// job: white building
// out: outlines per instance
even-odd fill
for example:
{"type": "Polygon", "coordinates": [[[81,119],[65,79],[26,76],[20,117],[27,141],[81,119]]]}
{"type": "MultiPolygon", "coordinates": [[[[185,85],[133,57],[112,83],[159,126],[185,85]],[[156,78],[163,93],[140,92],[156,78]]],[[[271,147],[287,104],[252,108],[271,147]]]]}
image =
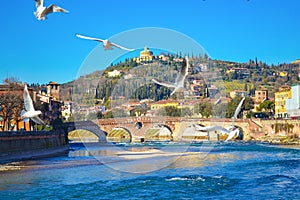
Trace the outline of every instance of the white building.
{"type": "Polygon", "coordinates": [[[292,85],[292,96],[291,98],[286,100],[286,110],[288,114],[288,116],[293,118],[294,117],[300,117],[300,85],[296,84],[298,85],[294,84],[296,85],[292,85]]]}
{"type": "Polygon", "coordinates": [[[115,70],[108,72],[108,77],[116,77],[121,75],[121,72],[115,69],[115,70]]]}

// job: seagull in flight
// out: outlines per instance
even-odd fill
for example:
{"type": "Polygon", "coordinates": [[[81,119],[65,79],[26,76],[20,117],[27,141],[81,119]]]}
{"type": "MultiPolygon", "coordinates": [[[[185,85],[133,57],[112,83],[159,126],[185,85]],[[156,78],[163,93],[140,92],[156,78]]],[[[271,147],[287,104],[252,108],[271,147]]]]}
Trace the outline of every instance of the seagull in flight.
{"type": "Polygon", "coordinates": [[[38,20],[45,20],[47,15],[54,12],[61,12],[68,13],[68,11],[54,4],[49,5],[51,6],[46,7],[43,5],[44,1],[45,0],[35,0],[36,4],[36,12],[35,10],[34,14],[38,20]]]}
{"type": "Polygon", "coordinates": [[[232,126],[234,129],[235,118],[236,120],[239,113],[241,110],[241,108],[245,99],[245,97],[243,97],[235,111],[235,113],[232,119],[232,126]]]}
{"type": "Polygon", "coordinates": [[[183,60],[182,67],[180,72],[176,78],[175,83],[166,83],[159,81],[156,79],[152,79],[153,82],[160,85],[170,88],[174,88],[174,89],[170,95],[174,95],[173,94],[178,91],[182,91],[184,88],[184,82],[186,77],[188,73],[189,63],[188,58],[186,55],[185,58],[183,60]]]}
{"type": "Polygon", "coordinates": [[[28,120],[30,119],[36,123],[39,124],[46,125],[44,121],[37,116],[43,113],[39,110],[35,111],[37,110],[34,109],[33,102],[30,96],[27,88],[27,84],[25,82],[23,97],[24,98],[24,102],[25,110],[22,110],[21,115],[21,119],[26,122],[30,121],[28,120]]]}
{"type": "Polygon", "coordinates": [[[233,137],[241,135],[240,134],[240,132],[238,128],[236,128],[232,130],[227,129],[221,126],[216,125],[214,126],[204,126],[204,127],[197,124],[192,125],[194,126],[195,130],[200,131],[208,132],[213,131],[219,131],[223,134],[227,134],[228,136],[225,141],[231,140],[233,137]]]}
{"type": "Polygon", "coordinates": [[[228,129],[221,126],[209,126],[203,127],[199,125],[195,124],[193,125],[195,128],[195,130],[208,132],[211,131],[219,131],[223,134],[228,134],[228,136],[225,141],[231,140],[233,137],[241,135],[239,129],[234,126],[235,118],[236,120],[239,113],[241,110],[241,108],[245,99],[245,97],[244,96],[238,105],[235,111],[235,113],[232,119],[232,124],[230,128],[228,129]]]}
{"type": "Polygon", "coordinates": [[[108,39],[103,40],[103,39],[96,38],[85,36],[78,34],[75,35],[79,38],[80,38],[88,40],[94,40],[92,41],[102,42],[103,44],[104,49],[106,50],[110,50],[114,49],[112,48],[113,46],[119,48],[123,50],[129,51],[133,51],[136,49],[132,49],[126,48],[115,43],[110,42],[108,39]]]}

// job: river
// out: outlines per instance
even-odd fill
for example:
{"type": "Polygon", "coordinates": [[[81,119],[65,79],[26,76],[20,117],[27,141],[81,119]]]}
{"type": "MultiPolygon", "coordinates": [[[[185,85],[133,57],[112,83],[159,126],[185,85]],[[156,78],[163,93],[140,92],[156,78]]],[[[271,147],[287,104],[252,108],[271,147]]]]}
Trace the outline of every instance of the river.
{"type": "Polygon", "coordinates": [[[226,142],[173,143],[155,142],[153,143],[129,144],[118,144],[106,145],[94,143],[71,143],[69,152],[51,157],[49,157],[8,163],[0,165],[0,199],[173,199],[300,199],[300,150],[295,148],[288,148],[260,143],[236,142],[226,142]]]}

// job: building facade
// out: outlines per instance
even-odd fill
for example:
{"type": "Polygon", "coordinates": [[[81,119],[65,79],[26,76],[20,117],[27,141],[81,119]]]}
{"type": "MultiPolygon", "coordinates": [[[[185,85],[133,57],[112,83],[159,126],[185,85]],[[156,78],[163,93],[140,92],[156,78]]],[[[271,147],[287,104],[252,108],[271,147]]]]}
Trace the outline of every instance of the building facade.
{"type": "Polygon", "coordinates": [[[294,84],[296,85],[292,85],[291,92],[291,98],[287,99],[286,104],[286,110],[288,114],[288,116],[292,118],[296,118],[300,117],[300,85],[298,84],[294,84]]]}
{"type": "Polygon", "coordinates": [[[255,93],[254,102],[257,104],[259,104],[263,102],[268,99],[268,90],[256,90],[255,93]]]}
{"type": "Polygon", "coordinates": [[[292,92],[290,87],[283,87],[285,88],[280,88],[280,90],[279,92],[275,92],[275,118],[284,118],[288,117],[287,109],[286,108],[286,101],[292,97],[292,92]]]}
{"type": "Polygon", "coordinates": [[[55,100],[61,99],[60,98],[60,84],[55,82],[52,82],[52,81],[48,83],[47,88],[47,96],[49,96],[53,98],[55,100]]]}
{"type": "MultiPolygon", "coordinates": [[[[23,96],[24,86],[21,82],[19,83],[15,83],[17,82],[11,83],[7,82],[7,84],[1,85],[0,86],[0,131],[9,131],[26,130],[30,130],[30,123],[28,122],[24,122],[21,118],[21,111],[25,108],[23,107],[24,103],[23,96]]],[[[37,99],[34,96],[35,94],[31,88],[27,88],[33,100],[37,99]]]]}
{"type": "Polygon", "coordinates": [[[147,46],[146,46],[143,51],[140,52],[140,56],[136,58],[132,59],[138,63],[145,62],[152,62],[154,60],[154,56],[152,50],[151,52],[147,46]]]}

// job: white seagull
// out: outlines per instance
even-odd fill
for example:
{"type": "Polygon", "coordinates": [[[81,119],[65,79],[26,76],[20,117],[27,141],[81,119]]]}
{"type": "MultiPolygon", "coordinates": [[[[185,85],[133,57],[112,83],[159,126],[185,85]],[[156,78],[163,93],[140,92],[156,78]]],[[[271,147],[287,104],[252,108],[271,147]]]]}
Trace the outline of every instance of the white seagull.
{"type": "Polygon", "coordinates": [[[189,63],[187,55],[183,60],[182,67],[180,72],[176,78],[175,83],[167,83],[161,82],[156,79],[152,79],[153,82],[160,85],[170,88],[174,88],[174,89],[170,95],[173,95],[175,92],[184,90],[184,82],[186,77],[188,73],[189,63]]]}
{"type": "Polygon", "coordinates": [[[24,88],[24,92],[23,94],[25,110],[22,110],[21,115],[21,119],[26,122],[30,121],[28,120],[30,119],[36,123],[39,124],[45,125],[44,121],[37,116],[43,113],[39,110],[35,111],[37,110],[34,109],[33,102],[30,96],[27,88],[27,84],[25,84],[24,88]]]}
{"type": "Polygon", "coordinates": [[[240,132],[238,128],[232,129],[234,130],[229,130],[221,126],[216,125],[214,126],[206,126],[204,127],[196,124],[192,125],[194,126],[195,130],[200,131],[210,132],[211,131],[219,131],[223,134],[228,134],[228,136],[225,141],[231,140],[233,137],[238,136],[239,136],[240,132]]]}
{"type": "Polygon", "coordinates": [[[233,129],[234,127],[235,118],[236,120],[239,113],[241,110],[241,108],[245,99],[245,97],[243,97],[235,111],[235,113],[232,120],[232,125],[233,129]]]}
{"type": "Polygon", "coordinates": [[[103,40],[103,39],[96,38],[85,36],[78,34],[75,35],[78,37],[84,39],[91,40],[99,42],[102,42],[103,44],[104,49],[106,50],[110,50],[114,49],[112,48],[113,46],[119,48],[123,50],[129,51],[133,51],[136,49],[132,49],[126,48],[115,43],[110,42],[108,39],[103,40]]]}
{"type": "Polygon", "coordinates": [[[225,141],[231,140],[233,138],[240,135],[240,130],[234,126],[235,119],[236,119],[238,115],[241,110],[241,108],[245,99],[245,97],[243,97],[235,111],[235,113],[233,117],[232,126],[228,129],[221,126],[201,126],[197,124],[195,124],[193,125],[195,129],[195,130],[199,131],[203,131],[207,132],[212,131],[219,131],[223,134],[228,134],[228,136],[225,141]]]}
{"type": "Polygon", "coordinates": [[[44,1],[45,0],[35,0],[36,4],[36,12],[35,10],[34,14],[38,20],[45,20],[47,15],[53,12],[62,12],[67,13],[68,11],[54,4],[49,5],[51,6],[46,7],[43,5],[44,1]]]}

